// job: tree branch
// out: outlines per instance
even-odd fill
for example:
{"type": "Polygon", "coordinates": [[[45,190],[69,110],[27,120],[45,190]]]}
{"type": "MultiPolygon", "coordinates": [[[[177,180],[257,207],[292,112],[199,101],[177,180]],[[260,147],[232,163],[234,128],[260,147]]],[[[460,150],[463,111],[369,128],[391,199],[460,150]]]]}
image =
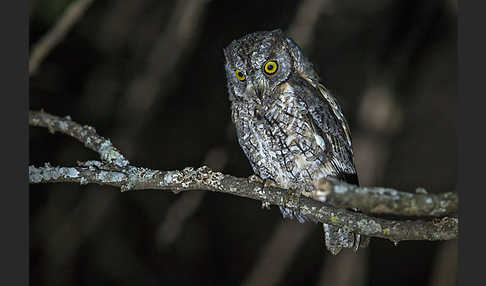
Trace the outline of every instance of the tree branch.
{"type": "Polygon", "coordinates": [[[83,126],[71,120],[69,116],[63,118],[49,114],[41,110],[42,111],[29,111],[29,125],[48,128],[51,133],[60,132],[75,138],[84,144],[84,146],[100,154],[101,160],[119,167],[124,167],[128,165],[129,161],[125,159],[123,155],[113,146],[110,140],[98,135],[93,127],[87,126],[83,126]]]}
{"type": "Polygon", "coordinates": [[[399,216],[434,217],[439,217],[449,215],[457,215],[458,211],[458,197],[456,192],[449,192],[437,194],[428,194],[425,189],[421,188],[416,189],[416,193],[409,193],[389,188],[377,187],[359,187],[345,182],[330,178],[322,179],[315,184],[316,188],[320,190],[310,195],[315,199],[332,204],[334,206],[339,207],[360,209],[360,212],[371,214],[386,214],[399,216]]]}
{"type": "Polygon", "coordinates": [[[88,161],[77,167],[52,167],[48,165],[41,167],[29,166],[29,183],[49,183],[66,182],[84,184],[93,183],[118,187],[123,191],[142,190],[169,190],[175,193],[191,190],[202,190],[225,193],[262,201],[262,206],[276,205],[299,211],[302,214],[315,221],[335,225],[356,233],[389,239],[396,242],[404,240],[446,240],[456,238],[458,233],[458,219],[450,217],[428,220],[407,220],[403,221],[389,220],[367,216],[365,214],[333,207],[308,197],[295,197],[292,191],[273,187],[265,187],[262,183],[244,178],[238,178],[212,171],[206,166],[196,169],[189,167],[183,170],[167,171],[153,170],[141,167],[128,166],[120,168],[104,164],[98,161],[88,161]]]}
{"type": "Polygon", "coordinates": [[[404,240],[446,240],[458,238],[458,217],[450,217],[410,220],[392,220],[370,216],[364,213],[383,213],[405,216],[438,216],[455,214],[457,210],[457,195],[450,193],[437,195],[421,193],[415,194],[401,192],[393,189],[377,187],[357,187],[331,178],[319,181],[316,185],[318,189],[315,193],[297,197],[294,191],[267,186],[258,180],[239,178],[213,171],[205,166],[196,169],[188,167],[183,170],[162,171],[133,166],[112,146],[110,141],[96,134],[94,128],[77,124],[68,117],[62,118],[42,112],[29,112],[29,124],[48,128],[51,132],[58,131],[74,137],[101,155],[102,161],[87,161],[76,167],[53,167],[47,164],[43,167],[29,166],[29,182],[33,184],[66,182],[84,184],[93,183],[118,187],[121,191],[144,190],[149,189],[171,191],[175,193],[191,190],[202,190],[220,192],[261,201],[263,206],[277,205],[296,210],[313,221],[335,225],[349,231],[369,236],[384,238],[396,242],[404,240]],[[345,208],[359,208],[363,213],[351,211],[345,208]]]}

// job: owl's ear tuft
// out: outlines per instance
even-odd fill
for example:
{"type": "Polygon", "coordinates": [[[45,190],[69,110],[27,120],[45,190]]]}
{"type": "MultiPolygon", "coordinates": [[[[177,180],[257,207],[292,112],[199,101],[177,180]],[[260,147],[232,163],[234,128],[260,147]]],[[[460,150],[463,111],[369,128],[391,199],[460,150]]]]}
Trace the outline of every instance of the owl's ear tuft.
{"type": "Polygon", "coordinates": [[[226,62],[230,62],[229,61],[230,58],[228,53],[229,53],[228,49],[227,51],[228,47],[224,47],[226,48],[223,48],[223,52],[226,62]]]}
{"type": "Polygon", "coordinates": [[[301,49],[291,38],[287,37],[286,40],[288,46],[289,52],[292,57],[293,61],[293,66],[303,78],[311,83],[315,87],[317,87],[319,80],[318,76],[313,67],[313,66],[303,54],[301,49]]]}

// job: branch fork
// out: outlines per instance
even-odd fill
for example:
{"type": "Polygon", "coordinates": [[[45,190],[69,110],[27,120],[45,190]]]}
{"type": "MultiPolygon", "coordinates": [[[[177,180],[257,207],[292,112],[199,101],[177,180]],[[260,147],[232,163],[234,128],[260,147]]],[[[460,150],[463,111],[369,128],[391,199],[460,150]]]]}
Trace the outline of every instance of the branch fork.
{"type": "Polygon", "coordinates": [[[41,111],[29,111],[29,125],[48,128],[52,132],[61,132],[77,139],[87,147],[97,152],[100,156],[100,161],[79,162],[76,167],[52,166],[48,163],[41,167],[29,166],[29,184],[46,183],[77,183],[82,185],[92,183],[117,187],[121,191],[152,190],[171,191],[175,194],[186,191],[209,191],[225,193],[261,201],[264,208],[275,205],[298,211],[303,215],[314,221],[338,226],[349,231],[373,237],[385,238],[395,242],[406,240],[446,240],[458,238],[458,221],[457,212],[458,198],[456,193],[428,194],[422,190],[416,193],[403,192],[389,188],[375,187],[358,187],[329,177],[316,182],[317,191],[307,196],[295,196],[293,191],[279,188],[254,178],[240,178],[216,172],[205,166],[197,168],[188,167],[181,170],[163,171],[134,166],[112,145],[111,141],[98,135],[94,129],[88,126],[82,126],[74,122],[68,117],[61,118],[41,111]],[[385,219],[378,215],[392,215],[399,219],[385,219]],[[360,212],[350,210],[359,208],[360,212]]]}

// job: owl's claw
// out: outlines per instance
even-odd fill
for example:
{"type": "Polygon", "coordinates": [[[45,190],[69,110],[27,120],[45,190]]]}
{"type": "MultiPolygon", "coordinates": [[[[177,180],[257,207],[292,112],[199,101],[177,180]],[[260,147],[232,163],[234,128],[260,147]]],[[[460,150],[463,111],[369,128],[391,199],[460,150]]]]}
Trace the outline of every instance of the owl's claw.
{"type": "Polygon", "coordinates": [[[267,188],[271,187],[276,188],[277,188],[281,187],[277,185],[276,182],[269,178],[264,180],[263,181],[264,187],[267,188]]]}
{"type": "MultiPolygon", "coordinates": [[[[248,178],[248,182],[253,183],[257,183],[262,184],[264,188],[273,187],[278,187],[274,181],[270,179],[263,179],[260,177],[254,174],[249,177],[248,178]]],[[[270,203],[266,201],[263,201],[262,204],[262,209],[270,209],[270,203]]]]}
{"type": "Polygon", "coordinates": [[[253,183],[259,183],[263,184],[264,182],[264,180],[258,176],[254,174],[248,177],[248,182],[253,183]]]}
{"type": "Polygon", "coordinates": [[[275,188],[279,188],[280,186],[272,179],[271,178],[263,179],[260,177],[254,174],[248,177],[248,182],[253,183],[258,183],[262,184],[264,188],[274,187],[275,188]]]}
{"type": "Polygon", "coordinates": [[[297,192],[295,190],[289,189],[284,198],[283,205],[284,207],[288,205],[286,204],[290,201],[291,197],[297,192]]]}

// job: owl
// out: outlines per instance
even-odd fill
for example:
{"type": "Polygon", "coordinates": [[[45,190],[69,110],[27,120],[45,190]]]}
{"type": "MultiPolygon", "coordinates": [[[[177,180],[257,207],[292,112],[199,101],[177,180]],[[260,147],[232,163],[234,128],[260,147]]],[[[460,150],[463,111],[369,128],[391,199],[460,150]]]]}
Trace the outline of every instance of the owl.
{"type": "MultiPolygon", "coordinates": [[[[354,162],[349,127],[336,100],[319,82],[318,75],[295,42],[284,34],[281,30],[277,30],[252,33],[230,43],[224,50],[227,85],[231,107],[231,116],[236,128],[238,141],[248,159],[255,174],[262,179],[280,187],[295,190],[299,196],[302,192],[313,192],[314,182],[324,177],[331,176],[353,184],[359,184],[354,162]]],[[[366,246],[366,239],[358,234],[351,233],[331,225],[323,224],[326,248],[335,256],[344,248],[352,248],[356,251],[360,247],[366,246]]],[[[295,218],[302,222],[309,220],[297,212],[281,207],[283,217],[295,218]]]]}

